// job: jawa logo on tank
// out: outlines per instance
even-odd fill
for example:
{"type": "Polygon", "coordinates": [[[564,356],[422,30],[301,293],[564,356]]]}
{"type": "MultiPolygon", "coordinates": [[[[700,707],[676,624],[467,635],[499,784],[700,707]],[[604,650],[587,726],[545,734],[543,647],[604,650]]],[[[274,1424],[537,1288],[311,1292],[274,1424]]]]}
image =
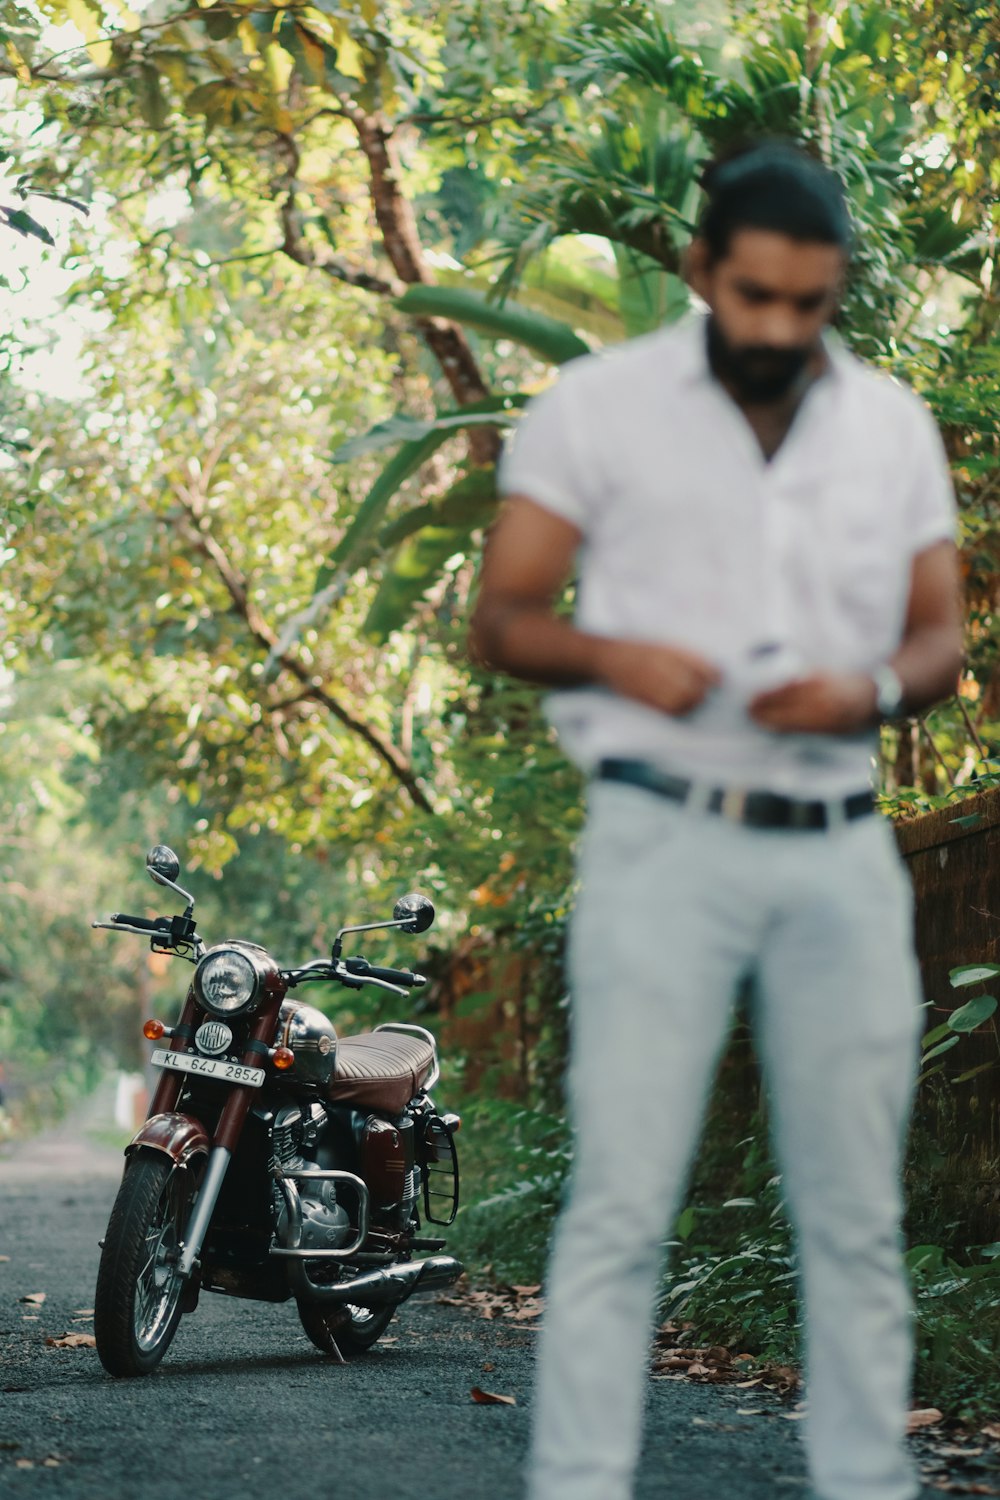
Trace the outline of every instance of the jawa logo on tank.
{"type": "Polygon", "coordinates": [[[226,1024],[216,1021],[207,1021],[200,1026],[195,1035],[195,1041],[200,1051],[213,1055],[224,1053],[231,1045],[233,1040],[233,1032],[226,1024]]]}

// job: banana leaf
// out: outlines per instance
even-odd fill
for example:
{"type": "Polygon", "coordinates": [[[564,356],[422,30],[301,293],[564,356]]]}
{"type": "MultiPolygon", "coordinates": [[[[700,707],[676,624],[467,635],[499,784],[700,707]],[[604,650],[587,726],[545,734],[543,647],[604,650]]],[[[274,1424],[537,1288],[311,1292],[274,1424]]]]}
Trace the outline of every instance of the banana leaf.
{"type": "Polygon", "coordinates": [[[392,632],[407,625],[419,600],[440,580],[446,562],[455,554],[465,550],[472,532],[491,521],[496,505],[495,471],[482,467],[466,474],[437,501],[399,518],[383,535],[387,541],[390,536],[398,537],[404,530],[402,523],[409,522],[413,530],[400,547],[384,575],[363,627],[365,635],[376,642],[384,642],[392,632]]]}
{"type": "Polygon", "coordinates": [[[569,325],[509,302],[501,305],[468,288],[419,285],[411,287],[394,302],[400,310],[415,317],[443,317],[473,328],[491,338],[507,339],[521,344],[555,364],[561,364],[592,351],[589,346],[569,325]]]}
{"type": "Polygon", "coordinates": [[[530,399],[523,393],[499,394],[426,421],[397,416],[341,446],[333,455],[334,461],[342,461],[399,441],[407,432],[411,435],[381,473],[362,503],[351,525],[317,572],[313,594],[321,592],[372,536],[392,498],[404,482],[459,428],[486,423],[505,426],[514,412],[530,399]]]}

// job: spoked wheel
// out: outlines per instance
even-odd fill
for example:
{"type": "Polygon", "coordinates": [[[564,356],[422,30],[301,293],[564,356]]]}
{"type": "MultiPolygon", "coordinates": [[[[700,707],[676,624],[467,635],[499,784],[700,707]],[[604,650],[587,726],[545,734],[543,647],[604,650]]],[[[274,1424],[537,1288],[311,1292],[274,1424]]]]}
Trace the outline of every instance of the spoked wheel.
{"type": "Polygon", "coordinates": [[[189,1218],[196,1185],[190,1169],[179,1167],[160,1154],[144,1153],[133,1158],[126,1171],[110,1220],[99,1270],[94,1311],[97,1352],[107,1372],[122,1377],[148,1374],[160,1362],[174,1335],[181,1314],[184,1283],[177,1269],[182,1234],[189,1218]]]}
{"type": "Polygon", "coordinates": [[[308,1302],[300,1299],[297,1304],[300,1320],[307,1337],[321,1351],[335,1356],[338,1352],[347,1357],[354,1357],[370,1350],[389,1325],[396,1309],[396,1304],[373,1309],[349,1304],[330,1306],[308,1302]]]}

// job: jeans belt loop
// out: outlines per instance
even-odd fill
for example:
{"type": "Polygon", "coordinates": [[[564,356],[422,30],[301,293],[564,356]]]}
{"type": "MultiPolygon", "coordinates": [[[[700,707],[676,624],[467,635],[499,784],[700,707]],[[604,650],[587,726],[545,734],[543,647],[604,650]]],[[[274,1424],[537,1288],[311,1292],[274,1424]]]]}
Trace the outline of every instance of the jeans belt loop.
{"type": "Polygon", "coordinates": [[[745,817],[748,794],[744,789],[733,788],[724,790],[720,808],[721,814],[728,819],[738,822],[743,822],[745,817]]]}
{"type": "Polygon", "coordinates": [[[843,828],[848,821],[848,813],[845,799],[831,801],[826,802],[826,821],[825,825],[828,830],[843,828]]]}
{"type": "Polygon", "coordinates": [[[685,807],[695,812],[704,813],[708,811],[713,789],[712,787],[700,782],[692,782],[689,786],[687,793],[681,800],[685,807]]]}

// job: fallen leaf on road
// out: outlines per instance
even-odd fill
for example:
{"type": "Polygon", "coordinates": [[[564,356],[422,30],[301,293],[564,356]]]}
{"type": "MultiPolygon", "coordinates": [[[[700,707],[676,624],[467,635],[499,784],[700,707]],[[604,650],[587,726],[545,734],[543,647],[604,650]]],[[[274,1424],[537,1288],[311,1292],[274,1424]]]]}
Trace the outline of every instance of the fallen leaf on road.
{"type": "Polygon", "coordinates": [[[516,1406],[516,1398],[508,1395],[488,1392],[478,1387],[473,1387],[470,1393],[473,1401],[478,1404],[498,1404],[516,1406]]]}
{"type": "Polygon", "coordinates": [[[36,1306],[42,1305],[46,1300],[46,1292],[35,1292],[23,1296],[18,1299],[20,1303],[29,1304],[36,1306]]]}
{"type": "Polygon", "coordinates": [[[15,1459],[15,1467],[19,1469],[32,1469],[34,1466],[34,1461],[24,1458],[15,1459]]]}
{"type": "Polygon", "coordinates": [[[907,1431],[911,1433],[923,1428],[936,1425],[944,1419],[941,1411],[935,1408],[910,1410],[907,1419],[907,1431]]]}
{"type": "Polygon", "coordinates": [[[57,1467],[66,1461],[65,1456],[57,1454],[49,1454],[42,1462],[44,1467],[57,1467]]]}
{"type": "Polygon", "coordinates": [[[45,1344],[50,1347],[72,1348],[83,1347],[96,1347],[96,1338],[91,1334],[68,1332],[58,1337],[46,1337],[45,1344]]]}
{"type": "Polygon", "coordinates": [[[10,1257],[5,1255],[0,1255],[0,1263],[7,1263],[10,1261],[10,1257]]]}
{"type": "Polygon", "coordinates": [[[536,1319],[544,1313],[544,1306],[538,1299],[523,1304],[507,1311],[505,1316],[515,1321],[536,1319]]]}
{"type": "Polygon", "coordinates": [[[536,1296],[541,1291],[541,1284],[527,1285],[518,1285],[512,1284],[510,1289],[519,1296],[530,1297],[536,1296]]]}
{"type": "Polygon", "coordinates": [[[492,1372],[495,1368],[494,1362],[486,1361],[481,1366],[482,1371],[486,1373],[492,1372]]]}
{"type": "Polygon", "coordinates": [[[94,1313],[94,1308],[82,1308],[74,1310],[72,1314],[73,1317],[91,1317],[94,1313]]]}

